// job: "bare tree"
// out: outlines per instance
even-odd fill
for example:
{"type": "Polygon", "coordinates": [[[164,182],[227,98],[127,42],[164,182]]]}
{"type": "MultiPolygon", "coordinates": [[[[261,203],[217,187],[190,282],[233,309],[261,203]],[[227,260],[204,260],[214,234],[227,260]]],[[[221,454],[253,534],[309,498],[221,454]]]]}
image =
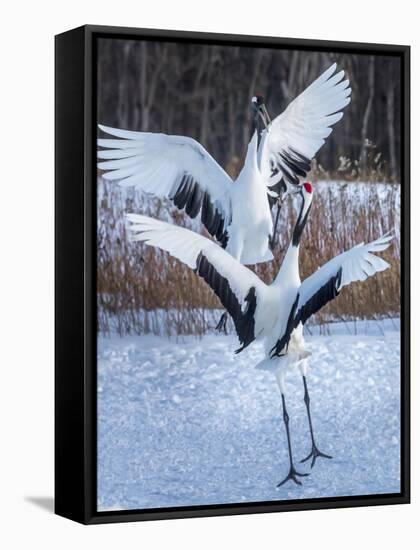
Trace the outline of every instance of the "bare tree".
{"type": "Polygon", "coordinates": [[[375,58],[372,54],[369,59],[369,64],[367,78],[368,95],[363,116],[361,130],[361,144],[360,163],[362,170],[365,170],[367,165],[368,127],[370,117],[375,94],[375,58]]]}
{"type": "MultiPolygon", "coordinates": [[[[335,61],[344,69],[353,89],[352,101],[341,122],[335,126],[332,138],[327,140],[317,156],[318,164],[333,175],[340,165],[340,156],[354,161],[359,177],[368,177],[372,172],[372,157],[368,143],[372,143],[384,161],[383,176],[397,181],[399,177],[400,125],[401,91],[399,59],[395,57],[246,47],[111,39],[100,39],[98,51],[98,117],[100,122],[129,129],[190,135],[201,142],[219,162],[233,170],[233,166],[239,167],[249,140],[252,121],[251,98],[257,91],[265,95],[268,109],[272,115],[278,114],[324,70],[335,61]]],[[[354,169],[347,177],[354,177],[354,169]]]]}

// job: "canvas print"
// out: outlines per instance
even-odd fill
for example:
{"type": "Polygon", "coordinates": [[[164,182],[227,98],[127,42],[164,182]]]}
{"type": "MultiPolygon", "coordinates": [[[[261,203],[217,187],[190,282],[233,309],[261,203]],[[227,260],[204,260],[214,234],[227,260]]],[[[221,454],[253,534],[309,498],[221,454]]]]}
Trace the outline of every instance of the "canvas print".
{"type": "Polygon", "coordinates": [[[400,384],[400,277],[401,69],[399,56],[296,49],[106,37],[97,41],[97,511],[148,509],[297,500],[400,493],[400,384]]]}

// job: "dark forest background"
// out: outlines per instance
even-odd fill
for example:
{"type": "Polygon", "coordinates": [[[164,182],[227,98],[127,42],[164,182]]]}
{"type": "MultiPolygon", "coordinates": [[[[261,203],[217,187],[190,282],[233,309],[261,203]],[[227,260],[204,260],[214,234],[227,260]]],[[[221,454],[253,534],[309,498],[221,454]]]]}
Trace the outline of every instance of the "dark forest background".
{"type": "Polygon", "coordinates": [[[400,153],[400,62],[398,57],[326,52],[313,52],[279,49],[108,39],[100,39],[98,46],[98,121],[103,124],[132,130],[158,132],[195,137],[234,177],[239,168],[249,139],[252,113],[250,100],[255,93],[263,93],[272,118],[284,110],[288,103],[334,62],[344,70],[353,90],[351,102],[342,120],[334,128],[333,133],[317,156],[317,162],[330,176],[339,173],[347,179],[365,178],[375,172],[378,178],[397,181],[399,177],[400,153]]]}
{"type": "MultiPolygon", "coordinates": [[[[351,103],[313,162],[308,179],[313,182],[324,181],[315,187],[313,208],[303,238],[300,257],[301,277],[306,277],[333,256],[360,242],[371,240],[392,229],[397,239],[384,255],[392,268],[363,283],[352,284],[310,321],[321,330],[328,330],[329,321],[345,321],[350,331],[355,319],[378,319],[398,316],[400,303],[399,181],[400,173],[400,68],[398,58],[378,56],[239,47],[107,39],[100,39],[98,49],[98,123],[131,130],[184,135],[197,139],[234,178],[240,169],[249,140],[252,120],[251,99],[255,93],[263,93],[271,117],[278,115],[297,95],[334,62],[344,70],[353,90],[351,103]]],[[[220,315],[220,302],[194,272],[167,254],[129,241],[126,234],[124,216],[126,212],[142,213],[205,232],[199,223],[193,223],[166,200],[161,200],[132,188],[123,189],[115,182],[105,182],[98,171],[98,330],[105,333],[203,334],[214,327],[220,315]]],[[[273,280],[288,244],[292,227],[296,219],[296,209],[290,200],[282,209],[274,261],[251,267],[266,283],[273,280]]]]}

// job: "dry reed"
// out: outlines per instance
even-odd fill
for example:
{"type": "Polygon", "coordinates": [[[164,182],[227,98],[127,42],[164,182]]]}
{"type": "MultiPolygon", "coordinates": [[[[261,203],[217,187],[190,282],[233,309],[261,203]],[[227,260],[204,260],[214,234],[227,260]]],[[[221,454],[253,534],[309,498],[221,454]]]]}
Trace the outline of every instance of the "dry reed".
{"type": "MultiPolygon", "coordinates": [[[[188,334],[202,335],[214,327],[220,314],[221,304],[204,282],[197,277],[194,272],[166,253],[128,240],[124,224],[124,212],[142,213],[205,232],[198,221],[191,221],[173,208],[169,202],[149,197],[133,190],[123,190],[115,184],[106,183],[98,177],[98,242],[97,271],[98,331],[107,334],[115,332],[121,335],[150,333],[163,335],[188,334]]],[[[314,201],[308,223],[303,235],[300,256],[300,266],[302,279],[314,271],[328,259],[358,243],[373,240],[391,229],[396,234],[393,244],[382,256],[391,264],[391,268],[362,283],[357,283],[343,289],[339,297],[311,319],[311,324],[324,326],[331,321],[345,321],[350,323],[356,319],[376,319],[398,316],[400,305],[400,256],[399,211],[400,190],[398,184],[331,184],[325,182],[315,185],[314,201]]],[[[296,217],[296,204],[289,200],[282,209],[279,226],[280,230],[274,261],[252,267],[264,281],[270,282],[276,274],[286,249],[296,217]]]]}

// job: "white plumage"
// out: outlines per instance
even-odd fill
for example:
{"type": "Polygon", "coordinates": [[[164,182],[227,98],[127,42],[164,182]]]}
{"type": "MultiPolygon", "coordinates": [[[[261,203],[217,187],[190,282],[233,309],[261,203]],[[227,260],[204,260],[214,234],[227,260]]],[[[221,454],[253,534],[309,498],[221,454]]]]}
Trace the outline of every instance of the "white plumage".
{"type": "Polygon", "coordinates": [[[267,128],[263,133],[259,153],[259,160],[264,179],[278,181],[278,174],[273,174],[273,168],[277,168],[286,182],[297,183],[296,176],[300,175],[304,177],[296,168],[305,169],[305,163],[314,157],[332,131],[332,126],[342,119],[343,114],[342,110],[350,103],[351,88],[349,86],[349,80],[344,80],[344,70],[334,74],[337,67],[336,62],[319,77],[295,99],[289,105],[284,112],[271,121],[266,120],[267,128]]]}
{"type": "Polygon", "coordinates": [[[98,144],[102,149],[98,150],[99,168],[105,171],[103,178],[110,180],[118,180],[120,185],[137,187],[146,192],[172,199],[175,205],[194,219],[201,211],[201,220],[211,235],[233,256],[242,263],[247,265],[273,259],[269,244],[273,233],[273,225],[268,195],[277,197],[279,190],[273,187],[282,180],[286,183],[297,183],[310,169],[310,161],[331,131],[330,127],[343,116],[338,112],[348,104],[351,90],[343,79],[343,71],[334,75],[336,68],[335,63],[293,101],[284,112],[268,124],[264,103],[253,99],[256,127],[260,116],[267,126],[258,145],[258,129],[253,132],[242,170],[234,182],[205,149],[194,139],[187,137],[131,131],[99,126],[103,132],[120,139],[99,139],[98,144]]]}
{"type": "Polygon", "coordinates": [[[211,240],[188,229],[142,215],[132,214],[127,214],[129,232],[132,241],[143,241],[147,245],[160,248],[187,265],[192,269],[196,269],[198,256],[202,253],[216,269],[221,276],[229,279],[229,286],[242,304],[250,287],[254,285],[260,290],[266,286],[253,271],[242,265],[233,257],[211,240]]]}
{"type": "MultiPolygon", "coordinates": [[[[229,288],[221,301],[229,311],[229,304],[225,304],[228,292],[233,293],[240,305],[242,314],[246,316],[248,304],[245,300],[251,289],[255,289],[256,307],[252,318],[247,321],[254,324],[254,332],[252,340],[263,338],[268,341],[267,350],[267,358],[274,362],[278,356],[273,353],[273,345],[284,337],[287,341],[279,352],[284,352],[295,328],[287,329],[288,321],[299,322],[299,312],[316,296],[318,291],[333,280],[332,288],[336,295],[345,286],[355,281],[363,281],[368,277],[389,267],[388,263],[373,253],[386,250],[393,236],[384,236],[368,244],[360,244],[337,256],[326,263],[300,284],[298,261],[299,244],[291,242],[278,275],[270,285],[265,284],[257,275],[230,255],[211,240],[190,230],[142,215],[127,214],[131,239],[135,241],[144,241],[147,245],[161,248],[193,269],[197,269],[197,263],[200,256],[204,256],[217,273],[210,285],[216,293],[223,293],[225,289],[219,288],[221,284],[220,279],[225,279],[229,288]],[[296,300],[295,315],[290,319],[291,311],[296,300]]],[[[302,189],[303,198],[301,212],[308,210],[313,195],[302,189]]],[[[322,299],[324,303],[318,302],[312,305],[311,315],[315,313],[324,305],[336,296],[330,294],[322,299]]],[[[303,228],[298,219],[297,226],[300,233],[303,228]]],[[[238,334],[242,345],[241,334],[238,334]]]]}
{"type": "MultiPolygon", "coordinates": [[[[196,181],[200,181],[200,189],[210,193],[214,202],[220,201],[222,208],[230,203],[227,199],[228,187],[232,180],[223,169],[199,143],[192,138],[151,133],[122,130],[99,125],[100,129],[105,133],[121,138],[117,140],[109,139],[98,139],[98,145],[108,148],[97,152],[99,159],[114,159],[98,163],[98,167],[106,171],[103,177],[108,180],[119,180],[120,186],[135,186],[144,191],[164,197],[171,197],[176,190],[176,182],[186,173],[196,181]]],[[[224,215],[229,215],[230,211],[223,210],[224,215]]]]}
{"type": "Polygon", "coordinates": [[[301,283],[298,260],[300,238],[310,210],[312,198],[312,187],[308,182],[300,187],[302,203],[291,241],[280,269],[274,281],[268,286],[258,276],[209,239],[186,229],[144,216],[132,214],[128,215],[129,229],[133,240],[141,241],[150,246],[159,247],[186,264],[207,282],[232,317],[241,347],[236,352],[241,351],[256,339],[264,339],[265,357],[256,367],[270,370],[275,374],[282,397],[283,415],[288,442],[290,469],[288,474],[278,487],[291,480],[300,485],[299,477],[308,475],[296,471],[293,459],[288,415],[286,407],[284,379],[285,369],[291,366],[298,366],[302,373],[305,392],[304,399],[307,411],[312,445],[311,451],[303,461],[311,460],[311,467],[319,457],[332,458],[319,450],[315,442],[306,375],[306,368],[309,354],[305,347],[302,327],[308,319],[330,301],[335,298],[343,287],[355,281],[363,281],[376,273],[388,268],[390,264],[374,254],[386,250],[393,236],[387,235],[367,244],[360,244],[330,260],[301,283]]]}
{"type": "Polygon", "coordinates": [[[365,281],[368,277],[385,270],[389,267],[389,264],[381,258],[373,254],[385,250],[388,246],[393,236],[386,235],[368,244],[361,243],[349,250],[335,257],[328,262],[320,269],[314,273],[303,282],[299,291],[299,301],[298,306],[306,302],[316,289],[327,283],[338,271],[341,267],[342,271],[341,281],[337,288],[338,292],[345,286],[357,281],[365,281]]]}

